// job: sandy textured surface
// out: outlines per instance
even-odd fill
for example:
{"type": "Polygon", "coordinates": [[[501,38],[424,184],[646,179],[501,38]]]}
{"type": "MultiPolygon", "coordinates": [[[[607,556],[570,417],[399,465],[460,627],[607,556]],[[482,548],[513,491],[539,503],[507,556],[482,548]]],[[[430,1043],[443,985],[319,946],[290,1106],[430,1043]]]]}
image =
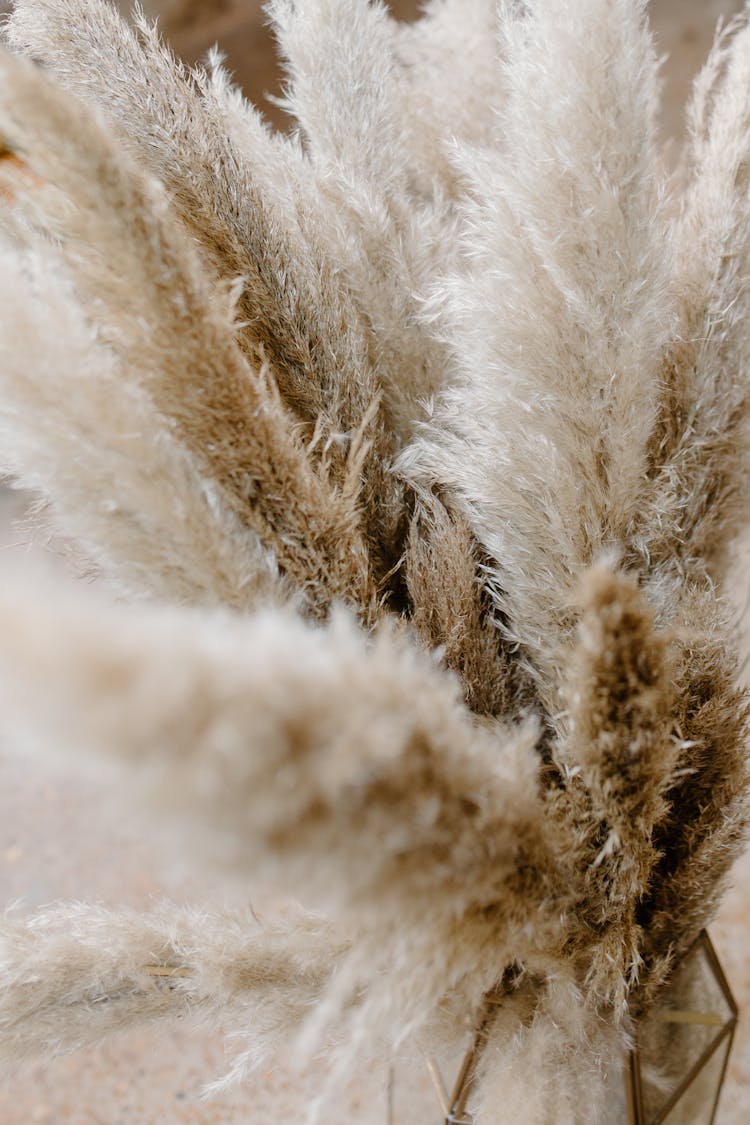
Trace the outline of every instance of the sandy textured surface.
{"type": "MultiPolygon", "coordinates": [[[[297,1075],[287,1058],[256,1078],[237,1098],[222,1096],[208,1104],[200,1100],[201,1087],[222,1073],[226,1060],[219,1036],[173,1028],[126,1035],[98,1049],[28,1070],[0,1090],[0,1125],[177,1125],[182,1122],[197,1125],[274,1125],[301,1120],[306,1091],[315,1085],[315,1074],[297,1075]]],[[[0,758],[0,896],[29,909],[59,899],[77,898],[143,907],[163,894],[179,902],[217,899],[221,894],[180,869],[167,869],[132,825],[102,809],[97,790],[74,781],[40,774],[37,769],[9,755],[0,758]]],[[[264,92],[278,92],[278,79],[258,0],[162,0],[150,9],[160,8],[177,48],[191,60],[200,56],[211,41],[219,39],[238,78],[255,99],[263,101],[264,92]]],[[[750,1119],[750,861],[749,856],[736,869],[735,882],[712,932],[743,1013],[718,1118],[719,1125],[741,1125],[750,1119]]],[[[741,6],[728,0],[654,0],[653,19],[661,50],[671,56],[665,68],[664,136],[680,135],[682,107],[690,79],[706,54],[716,18],[741,6]]],[[[368,1071],[354,1076],[326,1120],[329,1125],[386,1125],[386,1094],[383,1074],[368,1071]]],[[[437,1125],[441,1116],[430,1109],[431,1097],[421,1068],[400,1074],[395,1107],[396,1125],[437,1125]],[[412,1087],[413,1103],[407,1111],[403,1092],[412,1087]]],[[[39,550],[30,556],[11,546],[0,552],[0,581],[7,569],[57,566],[39,550]]],[[[0,497],[0,526],[7,526],[13,499],[0,497]]],[[[416,5],[406,0],[398,6],[402,15],[412,12],[416,5]]]]}

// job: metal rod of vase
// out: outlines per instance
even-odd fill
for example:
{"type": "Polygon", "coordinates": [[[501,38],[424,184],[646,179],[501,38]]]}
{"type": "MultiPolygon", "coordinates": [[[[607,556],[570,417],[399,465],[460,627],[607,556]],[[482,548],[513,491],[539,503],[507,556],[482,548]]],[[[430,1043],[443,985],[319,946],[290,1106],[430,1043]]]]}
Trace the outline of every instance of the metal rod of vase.
{"type": "Polygon", "coordinates": [[[387,1125],[395,1125],[395,1068],[392,1062],[388,1068],[386,1084],[387,1125]]]}
{"type": "Polygon", "coordinates": [[[443,1114],[447,1117],[451,1109],[450,1097],[442,1075],[435,1061],[430,1057],[425,1054],[425,1059],[426,1065],[434,1086],[443,1114]]]}
{"type": "Polygon", "coordinates": [[[486,1045],[489,1026],[494,1018],[497,1001],[494,992],[487,995],[484,1003],[481,1016],[472,1046],[465,1057],[454,1088],[451,1105],[451,1111],[445,1121],[451,1125],[458,1125],[464,1123],[471,1125],[473,1118],[467,1111],[467,1104],[473,1090],[477,1066],[486,1045]]]}

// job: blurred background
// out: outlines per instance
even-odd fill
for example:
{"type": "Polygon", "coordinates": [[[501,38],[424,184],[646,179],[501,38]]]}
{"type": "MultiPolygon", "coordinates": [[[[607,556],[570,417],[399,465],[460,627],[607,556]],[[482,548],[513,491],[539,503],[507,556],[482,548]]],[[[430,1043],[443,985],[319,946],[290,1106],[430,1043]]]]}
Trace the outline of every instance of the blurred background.
{"type": "MultiPolygon", "coordinates": [[[[281,1058],[239,1093],[201,1102],[200,1088],[226,1071],[226,1061],[220,1036],[173,1027],[128,1034],[93,1051],[30,1068],[0,1090],[0,1125],[176,1125],[183,1122],[198,1125],[273,1125],[302,1119],[306,1095],[315,1084],[315,1076],[296,1073],[288,1059],[281,1058]]],[[[0,899],[29,910],[58,899],[85,899],[146,909],[152,899],[166,896],[178,902],[225,901],[229,892],[208,887],[199,875],[153,856],[146,836],[111,813],[94,786],[41,773],[37,766],[0,753],[0,899]]],[[[211,45],[218,42],[238,83],[273,122],[284,128],[284,116],[267,98],[280,92],[280,75],[260,0],[147,0],[144,5],[177,51],[189,62],[200,60],[211,45]]],[[[740,0],[652,0],[651,16],[664,62],[664,99],[661,128],[667,162],[674,163],[679,153],[683,108],[691,79],[707,54],[717,20],[741,9],[740,0]]],[[[750,858],[738,865],[733,887],[711,932],[741,1007],[740,1027],[717,1119],[718,1125],[740,1125],[750,1120],[750,858]]],[[[384,1075],[365,1066],[341,1094],[327,1125],[387,1125],[384,1075]]],[[[13,522],[24,511],[24,497],[0,491],[0,578],[14,569],[59,569],[62,565],[51,549],[38,544],[31,550],[22,546],[13,522]]],[[[428,1091],[424,1072],[418,1067],[398,1076],[395,1125],[436,1125],[441,1116],[428,1091]],[[406,1087],[416,1102],[408,1113],[398,1110],[406,1087]]],[[[391,7],[400,19],[414,19],[419,6],[416,0],[392,0],[391,7]]],[[[745,565],[737,567],[737,606],[744,606],[748,582],[745,565]]]]}

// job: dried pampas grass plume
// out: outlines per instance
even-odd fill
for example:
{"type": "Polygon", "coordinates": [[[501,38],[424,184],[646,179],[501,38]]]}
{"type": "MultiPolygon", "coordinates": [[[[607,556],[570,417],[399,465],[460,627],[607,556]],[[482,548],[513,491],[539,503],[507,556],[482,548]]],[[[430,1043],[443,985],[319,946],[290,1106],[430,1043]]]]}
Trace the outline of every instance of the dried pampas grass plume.
{"type": "Polygon", "coordinates": [[[0,55],[0,463],[43,500],[45,518],[131,606],[17,585],[0,592],[0,715],[13,747],[115,772],[118,789],[224,878],[287,892],[309,908],[278,923],[161,905],[147,915],[65,904],[0,924],[0,1059],[77,1049],[132,1023],[192,1016],[225,1024],[241,1042],[227,1082],[240,1080],[292,1032],[308,1052],[327,1045],[334,1078],[366,1044],[382,1052],[454,1042],[479,1018],[488,992],[500,995],[469,1105],[478,1123],[607,1121],[623,1052],[677,961],[710,917],[747,830],[747,704],[721,587],[744,511],[748,474],[747,296],[748,26],[745,16],[723,30],[694,92],[685,194],[672,200],[655,141],[657,66],[643,0],[430,0],[416,25],[397,26],[379,1],[275,0],[268,6],[288,75],[285,103],[297,132],[275,136],[213,57],[206,69],[180,65],[139,11],[127,25],[104,0],[17,0],[0,55]]]}

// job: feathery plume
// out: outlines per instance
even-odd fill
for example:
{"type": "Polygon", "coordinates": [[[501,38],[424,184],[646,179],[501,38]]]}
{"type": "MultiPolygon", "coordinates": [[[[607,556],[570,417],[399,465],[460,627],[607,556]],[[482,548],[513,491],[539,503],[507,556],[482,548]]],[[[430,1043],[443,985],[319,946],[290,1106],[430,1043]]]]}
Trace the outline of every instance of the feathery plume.
{"type": "Polygon", "coordinates": [[[376,597],[358,519],[357,489],[360,449],[353,448],[349,479],[337,490],[311,461],[267,373],[250,368],[232,338],[232,293],[211,291],[186,235],[171,217],[162,189],[144,176],[81,103],[60,95],[33,66],[6,53],[0,57],[0,124],[6,138],[44,185],[19,197],[19,204],[26,204],[30,222],[70,248],[65,260],[82,295],[86,295],[104,341],[128,363],[131,379],[137,375],[156,408],[178,434],[231,508],[274,551],[279,567],[295,580],[310,603],[324,611],[334,596],[369,605],[376,597]],[[101,247],[106,245],[113,256],[111,264],[102,263],[101,247]]]}
{"type": "Polygon", "coordinates": [[[748,106],[750,28],[744,14],[721,31],[708,62],[696,81],[688,116],[690,139],[687,154],[689,179],[675,231],[676,259],[672,285],[679,317],[676,331],[665,350],[661,404],[652,443],[652,492],[634,519],[630,535],[637,551],[649,563],[691,574],[707,568],[716,579],[725,575],[732,539],[745,511],[749,475],[746,434],[749,405],[747,335],[748,300],[745,281],[750,244],[750,225],[747,207],[748,106]]]}
{"type": "Polygon", "coordinates": [[[60,277],[50,254],[41,263],[35,256],[5,247],[0,282],[0,345],[3,391],[0,401],[0,436],[3,468],[52,503],[46,517],[75,540],[88,560],[125,593],[190,604],[223,605],[246,611],[260,600],[284,601],[292,595],[279,575],[272,551],[240,523],[210,477],[202,473],[196,459],[159,416],[143,390],[129,381],[123,361],[101,342],[85,320],[71,287],[60,277]],[[14,342],[23,338],[23,352],[14,342]]]}
{"type": "Polygon", "coordinates": [[[394,894],[399,911],[416,909],[417,899],[429,898],[433,914],[464,912],[467,902],[487,904],[508,871],[499,857],[514,853],[537,804],[534,754],[536,724],[531,721],[514,733],[490,729],[482,736],[456,697],[456,683],[398,637],[384,632],[369,646],[348,620],[338,619],[324,632],[290,617],[256,615],[247,621],[187,615],[183,609],[144,612],[74,601],[60,604],[56,625],[17,590],[1,603],[8,644],[0,654],[7,727],[18,741],[28,728],[28,705],[42,675],[52,691],[31,738],[34,744],[107,754],[165,810],[208,832],[204,848],[214,839],[217,859],[244,871],[267,856],[276,886],[296,868],[295,889],[350,899],[362,912],[368,897],[379,897],[378,912],[394,894]],[[125,703],[134,715],[116,742],[111,739],[111,717],[125,703]],[[180,672],[167,692],[161,670],[179,666],[180,672]],[[452,865],[445,867],[444,848],[451,848],[452,865]],[[340,865],[339,878],[332,879],[333,863],[340,865]]]}
{"type": "Polygon", "coordinates": [[[656,407],[657,385],[652,372],[672,317],[665,296],[669,281],[669,228],[659,200],[654,125],[656,63],[641,3],[558,0],[530,7],[521,19],[512,3],[500,5],[504,97],[494,149],[464,152],[460,161],[473,198],[465,205],[464,270],[445,281],[445,331],[451,331],[459,376],[438,407],[429,430],[403,456],[404,471],[425,483],[435,478],[449,488],[493,565],[492,585],[508,636],[532,657],[542,692],[557,673],[549,637],[571,628],[573,591],[577,574],[622,533],[624,521],[635,511],[656,407]]]}
{"type": "Polygon", "coordinates": [[[380,504],[370,536],[370,550],[388,553],[384,565],[391,566],[401,514],[400,488],[382,469],[394,452],[391,432],[372,410],[383,408],[380,384],[370,362],[371,335],[342,280],[327,227],[315,219],[306,182],[313,172],[295,145],[277,143],[254,108],[242,103],[241,143],[226,121],[238,112],[220,68],[214,68],[213,77],[200,68],[189,71],[176,61],[140,13],[132,31],[106,0],[33,0],[16,6],[6,29],[11,46],[40,60],[66,89],[96,106],[115,125],[119,139],[166,186],[171,204],[215,277],[225,283],[243,280],[236,293],[237,315],[235,339],[254,367],[269,365],[282,400],[318,450],[325,450],[327,468],[338,483],[348,476],[347,452],[368,420],[371,451],[364,455],[363,488],[368,494],[367,513],[380,504]]]}
{"type": "Polygon", "coordinates": [[[438,188],[451,197],[460,198],[464,187],[460,173],[450,156],[456,142],[478,146],[491,144],[495,133],[497,112],[501,104],[503,78],[498,63],[499,52],[497,6],[495,0],[425,0],[421,19],[394,27],[394,53],[400,68],[409,110],[404,126],[409,130],[409,150],[416,182],[428,193],[438,188]]]}
{"type": "Polygon", "coordinates": [[[68,1052],[92,1045],[124,1028],[178,1018],[213,1023],[230,1021],[244,1029],[252,1020],[256,1042],[269,1051],[298,1024],[318,998],[344,947],[320,920],[300,912],[290,921],[259,925],[251,915],[192,910],[164,902],[147,913],[82,904],[48,908],[24,920],[7,913],[0,923],[0,993],[3,997],[0,1021],[0,1055],[6,1063],[49,1052],[68,1052]]]}

